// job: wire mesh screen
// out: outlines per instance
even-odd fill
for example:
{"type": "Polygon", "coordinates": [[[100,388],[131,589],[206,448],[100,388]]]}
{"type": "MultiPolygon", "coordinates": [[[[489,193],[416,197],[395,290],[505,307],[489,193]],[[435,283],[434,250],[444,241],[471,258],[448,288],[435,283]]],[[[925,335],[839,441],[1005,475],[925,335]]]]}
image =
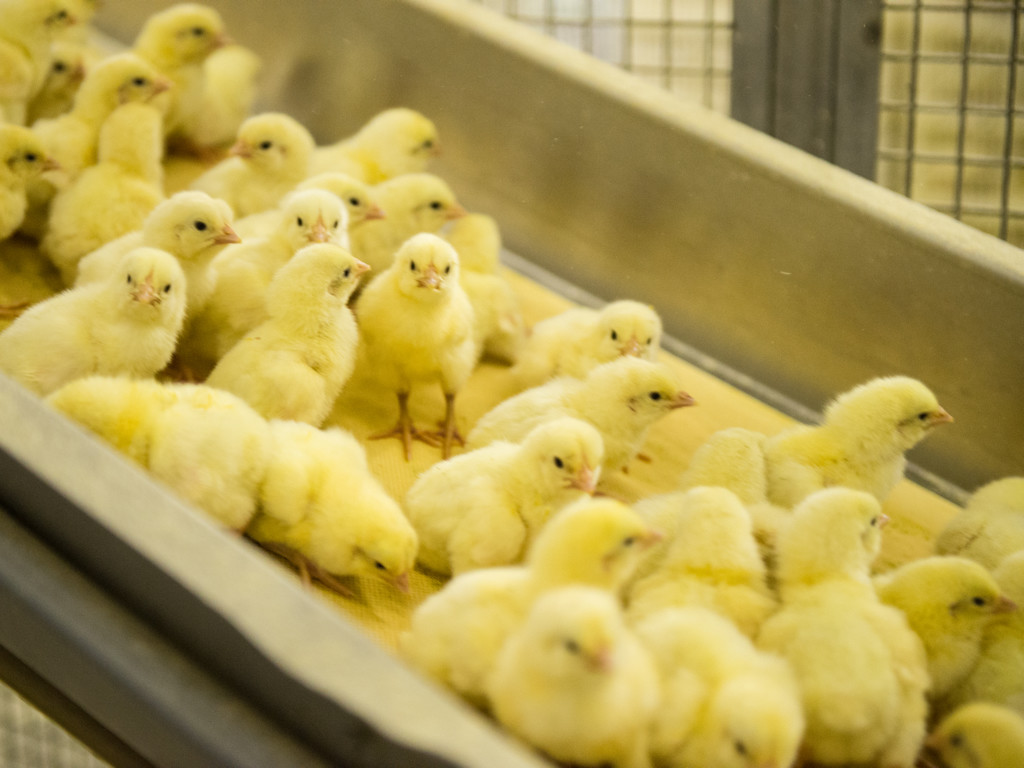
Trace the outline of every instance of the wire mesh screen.
{"type": "Polygon", "coordinates": [[[108,764],[98,759],[58,726],[33,708],[13,691],[0,684],[0,765],[4,768],[109,768],[108,764]]]}
{"type": "Polygon", "coordinates": [[[623,68],[680,96],[725,113],[729,113],[732,22],[732,0],[476,0],[482,4],[550,35],[563,42],[623,68]]]}
{"type": "Polygon", "coordinates": [[[1017,245],[1024,245],[1024,85],[1021,0],[885,0],[878,167],[878,182],[1017,245]]]}

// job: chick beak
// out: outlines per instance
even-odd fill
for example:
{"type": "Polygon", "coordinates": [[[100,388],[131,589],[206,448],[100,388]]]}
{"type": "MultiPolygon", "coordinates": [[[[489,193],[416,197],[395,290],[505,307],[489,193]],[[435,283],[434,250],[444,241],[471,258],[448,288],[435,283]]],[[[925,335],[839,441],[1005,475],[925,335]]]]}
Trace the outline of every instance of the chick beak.
{"type": "Polygon", "coordinates": [[[153,284],[153,274],[151,271],[146,277],[142,283],[140,283],[132,295],[134,300],[149,305],[160,304],[160,297],[153,284]]]}
{"type": "Polygon", "coordinates": [[[442,154],[442,148],[440,142],[434,138],[432,146],[428,154],[432,157],[440,157],[442,154]]]}
{"type": "Polygon", "coordinates": [[[83,80],[86,74],[86,67],[80,62],[75,65],[70,74],[71,81],[79,81],[83,80]]]}
{"type": "Polygon", "coordinates": [[[885,514],[880,514],[877,519],[877,528],[881,529],[885,528],[888,523],[889,523],[891,518],[885,514]]]}
{"type": "Polygon", "coordinates": [[[250,159],[255,155],[250,145],[246,141],[239,140],[229,149],[228,154],[233,156],[237,156],[246,159],[250,159]]]}
{"type": "Polygon", "coordinates": [[[673,397],[669,399],[668,403],[670,409],[675,409],[697,405],[695,399],[690,395],[684,391],[678,391],[673,397]]]}
{"type": "Polygon", "coordinates": [[[222,31],[212,38],[212,49],[215,50],[235,43],[233,40],[226,32],[222,31]]]}
{"type": "Polygon", "coordinates": [[[327,243],[330,239],[330,235],[321,213],[313,226],[309,234],[309,238],[310,242],[323,243],[327,243]]]}
{"type": "Polygon", "coordinates": [[[573,478],[568,482],[568,487],[582,491],[587,494],[594,494],[599,476],[599,470],[594,470],[584,463],[573,478]]]}
{"type": "Polygon", "coordinates": [[[588,667],[595,672],[604,673],[610,672],[613,667],[614,663],[613,655],[611,649],[607,647],[600,647],[592,653],[585,656],[588,667]]]}
{"type": "Polygon", "coordinates": [[[398,590],[404,594],[410,594],[409,572],[407,571],[393,578],[390,583],[398,590]]]}
{"type": "Polygon", "coordinates": [[[172,85],[171,81],[163,78],[159,78],[153,81],[151,98],[156,96],[171,89],[172,85]]]}
{"type": "Polygon", "coordinates": [[[660,531],[656,529],[651,529],[640,539],[641,549],[643,549],[652,546],[660,541],[664,538],[664,534],[660,531]]]}
{"type": "Polygon", "coordinates": [[[925,424],[928,429],[945,423],[950,423],[954,422],[954,418],[944,409],[940,407],[938,410],[931,412],[925,420],[925,424]]]}
{"type": "Polygon", "coordinates": [[[55,159],[48,157],[43,161],[42,168],[42,172],[51,171],[56,171],[61,170],[61,166],[55,159]]]}
{"type": "Polygon", "coordinates": [[[243,242],[239,236],[230,225],[226,224],[222,228],[219,234],[214,237],[213,242],[214,244],[223,245],[243,242]]]}
{"type": "Polygon", "coordinates": [[[364,219],[366,221],[386,218],[386,215],[383,209],[375,203],[372,203],[364,219]]]}
{"type": "Polygon", "coordinates": [[[436,291],[441,289],[442,282],[439,271],[432,262],[426,268],[425,273],[418,279],[417,283],[419,287],[430,288],[436,291]]]}
{"type": "Polygon", "coordinates": [[[447,209],[445,217],[446,220],[452,220],[464,217],[469,213],[460,203],[455,202],[447,209]]]}
{"type": "Polygon", "coordinates": [[[368,272],[372,269],[369,265],[357,259],[356,259],[352,268],[353,270],[354,276],[358,277],[368,272]]]}
{"type": "Polygon", "coordinates": [[[642,345],[636,335],[632,335],[619,349],[621,356],[625,356],[642,357],[645,349],[643,343],[642,345]]]}
{"type": "Polygon", "coordinates": [[[993,614],[998,614],[1015,612],[1018,607],[1016,603],[1004,595],[995,602],[993,609],[993,614]]]}

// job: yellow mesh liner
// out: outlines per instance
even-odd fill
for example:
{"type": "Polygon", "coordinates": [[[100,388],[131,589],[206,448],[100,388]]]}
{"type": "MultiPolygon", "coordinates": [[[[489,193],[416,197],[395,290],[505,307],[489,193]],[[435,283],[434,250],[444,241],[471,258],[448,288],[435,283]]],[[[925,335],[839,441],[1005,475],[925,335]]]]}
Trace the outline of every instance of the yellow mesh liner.
{"type": "MultiPolygon", "coordinates": [[[[686,390],[697,399],[698,406],[672,412],[652,428],[643,451],[653,459],[650,463],[634,461],[628,474],[608,472],[602,476],[602,490],[630,502],[659,493],[672,491],[695,450],[714,432],[731,427],[744,427],[772,435],[795,422],[772,408],[703,371],[664,352],[661,358],[678,368],[686,390]]],[[[411,462],[406,462],[398,439],[368,440],[369,435],[389,429],[397,419],[397,402],[393,393],[377,391],[370,380],[353,380],[347,385],[326,425],[337,425],[349,430],[365,445],[371,467],[393,497],[400,502],[418,474],[440,459],[440,450],[414,441],[411,462]]],[[[884,546],[876,567],[881,572],[907,561],[929,554],[934,537],[958,507],[906,480],[892,494],[883,507],[892,520],[884,533],[884,546]]],[[[318,586],[314,587],[321,596],[356,621],[386,647],[395,648],[414,608],[443,585],[443,580],[419,570],[413,574],[409,596],[382,582],[363,578],[354,586],[358,597],[349,599],[318,586]]],[[[512,392],[507,367],[486,362],[480,365],[457,399],[458,426],[465,436],[477,419],[512,392]]],[[[530,325],[572,306],[566,299],[507,269],[505,275],[517,292],[525,318],[530,325]]],[[[445,404],[439,388],[412,392],[409,409],[416,425],[432,425],[442,418],[445,404]]]]}

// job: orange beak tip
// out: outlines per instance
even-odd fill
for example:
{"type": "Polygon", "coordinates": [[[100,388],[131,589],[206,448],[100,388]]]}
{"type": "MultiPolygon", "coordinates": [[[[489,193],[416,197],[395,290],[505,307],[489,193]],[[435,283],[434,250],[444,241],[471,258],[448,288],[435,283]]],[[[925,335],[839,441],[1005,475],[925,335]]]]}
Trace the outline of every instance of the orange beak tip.
{"type": "Polygon", "coordinates": [[[394,579],[393,584],[398,590],[404,594],[410,594],[409,572],[405,572],[394,579]]]}

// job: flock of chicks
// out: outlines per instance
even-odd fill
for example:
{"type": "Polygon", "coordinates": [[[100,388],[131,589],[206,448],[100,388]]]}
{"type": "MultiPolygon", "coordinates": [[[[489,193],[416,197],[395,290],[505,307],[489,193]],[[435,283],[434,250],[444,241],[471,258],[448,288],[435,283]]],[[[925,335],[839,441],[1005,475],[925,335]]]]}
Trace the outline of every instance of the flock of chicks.
{"type": "Polygon", "coordinates": [[[304,576],[351,595],[345,576],[376,578],[406,593],[414,564],[451,579],[417,608],[400,646],[406,658],[556,760],[589,767],[782,768],[795,764],[970,768],[1024,767],[1024,592],[1024,478],[1005,478],[981,489],[937,541],[937,554],[873,578],[885,517],[880,504],[904,475],[904,453],[950,418],[924,384],[904,376],[872,380],[836,398],[819,427],[797,426],[770,437],[737,427],[716,433],[697,451],[674,492],[628,505],[599,491],[602,474],[624,470],[637,459],[650,426],[670,412],[694,404],[669,365],[657,361],[662,322],[650,307],[624,299],[599,310],[572,309],[526,329],[514,292],[499,273],[500,236],[492,218],[463,210],[446,182],[424,171],[440,148],[433,123],[410,109],[385,110],[338,144],[318,148],[302,124],[278,112],[250,116],[258,58],[228,40],[216,11],[189,3],[152,15],[129,52],[102,57],[81,31],[94,9],[91,0],[0,0],[0,239],[8,328],[0,334],[0,369],[91,430],[218,521],[293,562],[304,576]],[[400,505],[377,480],[359,441],[340,427],[323,428],[343,387],[360,376],[397,398],[398,423],[374,438],[398,437],[408,460],[414,439],[440,448],[443,459],[419,475],[400,505]],[[455,399],[484,354],[508,364],[518,392],[486,413],[463,439],[455,399]],[[165,152],[189,152],[209,161],[233,140],[229,153],[172,195],[165,184],[165,152]],[[414,425],[407,403],[419,385],[441,385],[446,410],[437,430],[414,425]]]}

